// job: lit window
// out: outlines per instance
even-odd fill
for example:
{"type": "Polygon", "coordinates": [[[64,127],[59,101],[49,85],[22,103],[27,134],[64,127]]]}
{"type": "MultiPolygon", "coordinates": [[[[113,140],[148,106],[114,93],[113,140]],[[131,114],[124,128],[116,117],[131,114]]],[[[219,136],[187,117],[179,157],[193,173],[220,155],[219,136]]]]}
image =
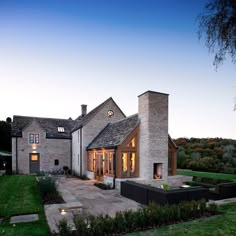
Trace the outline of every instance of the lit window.
{"type": "Polygon", "coordinates": [[[39,144],[39,134],[30,133],[29,136],[29,144],[39,144]]]}
{"type": "Polygon", "coordinates": [[[128,157],[128,153],[122,153],[122,176],[127,176],[128,164],[127,166],[128,157]]]}
{"type": "Polygon", "coordinates": [[[130,175],[134,175],[135,169],[135,153],[131,152],[133,153],[130,153],[130,175]]]}
{"type": "Polygon", "coordinates": [[[128,144],[127,146],[130,147],[134,148],[136,145],[135,146],[136,141],[134,137],[128,144]]]}
{"type": "Polygon", "coordinates": [[[38,155],[37,154],[33,154],[32,156],[31,154],[31,161],[38,161],[38,155]]]}
{"type": "Polygon", "coordinates": [[[58,127],[58,132],[61,133],[65,132],[64,129],[64,127],[58,127]]]}

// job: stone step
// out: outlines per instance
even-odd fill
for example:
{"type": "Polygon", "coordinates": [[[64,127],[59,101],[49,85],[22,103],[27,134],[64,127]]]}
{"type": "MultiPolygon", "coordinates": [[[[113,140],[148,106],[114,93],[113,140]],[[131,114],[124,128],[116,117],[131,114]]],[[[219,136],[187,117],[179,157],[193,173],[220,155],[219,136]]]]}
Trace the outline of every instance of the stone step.
{"type": "Polygon", "coordinates": [[[10,223],[12,224],[16,223],[29,222],[35,221],[39,220],[39,218],[38,214],[27,214],[29,215],[24,215],[12,216],[10,219],[10,223]]]}

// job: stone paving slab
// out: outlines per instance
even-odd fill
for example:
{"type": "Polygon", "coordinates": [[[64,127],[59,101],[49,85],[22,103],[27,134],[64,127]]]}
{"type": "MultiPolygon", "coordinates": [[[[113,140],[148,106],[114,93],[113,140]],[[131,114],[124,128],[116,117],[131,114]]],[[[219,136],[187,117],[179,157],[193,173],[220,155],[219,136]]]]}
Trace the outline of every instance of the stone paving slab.
{"type": "Polygon", "coordinates": [[[35,221],[39,220],[38,214],[30,214],[28,215],[22,215],[14,216],[10,218],[10,223],[12,224],[16,223],[29,222],[35,221]]]}
{"type": "Polygon", "coordinates": [[[231,203],[236,203],[236,198],[227,198],[229,199],[215,200],[217,201],[211,200],[210,199],[209,203],[213,203],[213,202],[217,204],[218,205],[226,204],[231,203]]]}

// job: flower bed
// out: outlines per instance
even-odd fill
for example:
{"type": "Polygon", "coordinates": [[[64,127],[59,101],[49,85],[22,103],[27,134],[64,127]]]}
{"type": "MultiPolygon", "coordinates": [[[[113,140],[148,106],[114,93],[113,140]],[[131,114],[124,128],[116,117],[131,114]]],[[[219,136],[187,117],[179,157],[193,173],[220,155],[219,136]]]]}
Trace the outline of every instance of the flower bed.
{"type": "Polygon", "coordinates": [[[49,176],[43,176],[41,177],[37,177],[38,186],[40,191],[43,203],[44,204],[56,204],[65,203],[65,202],[57,190],[56,180],[55,177],[49,176]]]}

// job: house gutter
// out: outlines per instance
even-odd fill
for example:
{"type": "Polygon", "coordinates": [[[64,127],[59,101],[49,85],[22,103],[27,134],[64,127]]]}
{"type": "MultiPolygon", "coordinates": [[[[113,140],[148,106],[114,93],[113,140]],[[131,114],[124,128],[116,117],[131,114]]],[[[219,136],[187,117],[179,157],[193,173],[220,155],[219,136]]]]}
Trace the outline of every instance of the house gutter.
{"type": "MultiPolygon", "coordinates": [[[[72,172],[72,137],[70,140],[70,164],[71,174],[72,172]]],[[[72,134],[71,133],[71,135],[72,135],[72,134]]]]}

